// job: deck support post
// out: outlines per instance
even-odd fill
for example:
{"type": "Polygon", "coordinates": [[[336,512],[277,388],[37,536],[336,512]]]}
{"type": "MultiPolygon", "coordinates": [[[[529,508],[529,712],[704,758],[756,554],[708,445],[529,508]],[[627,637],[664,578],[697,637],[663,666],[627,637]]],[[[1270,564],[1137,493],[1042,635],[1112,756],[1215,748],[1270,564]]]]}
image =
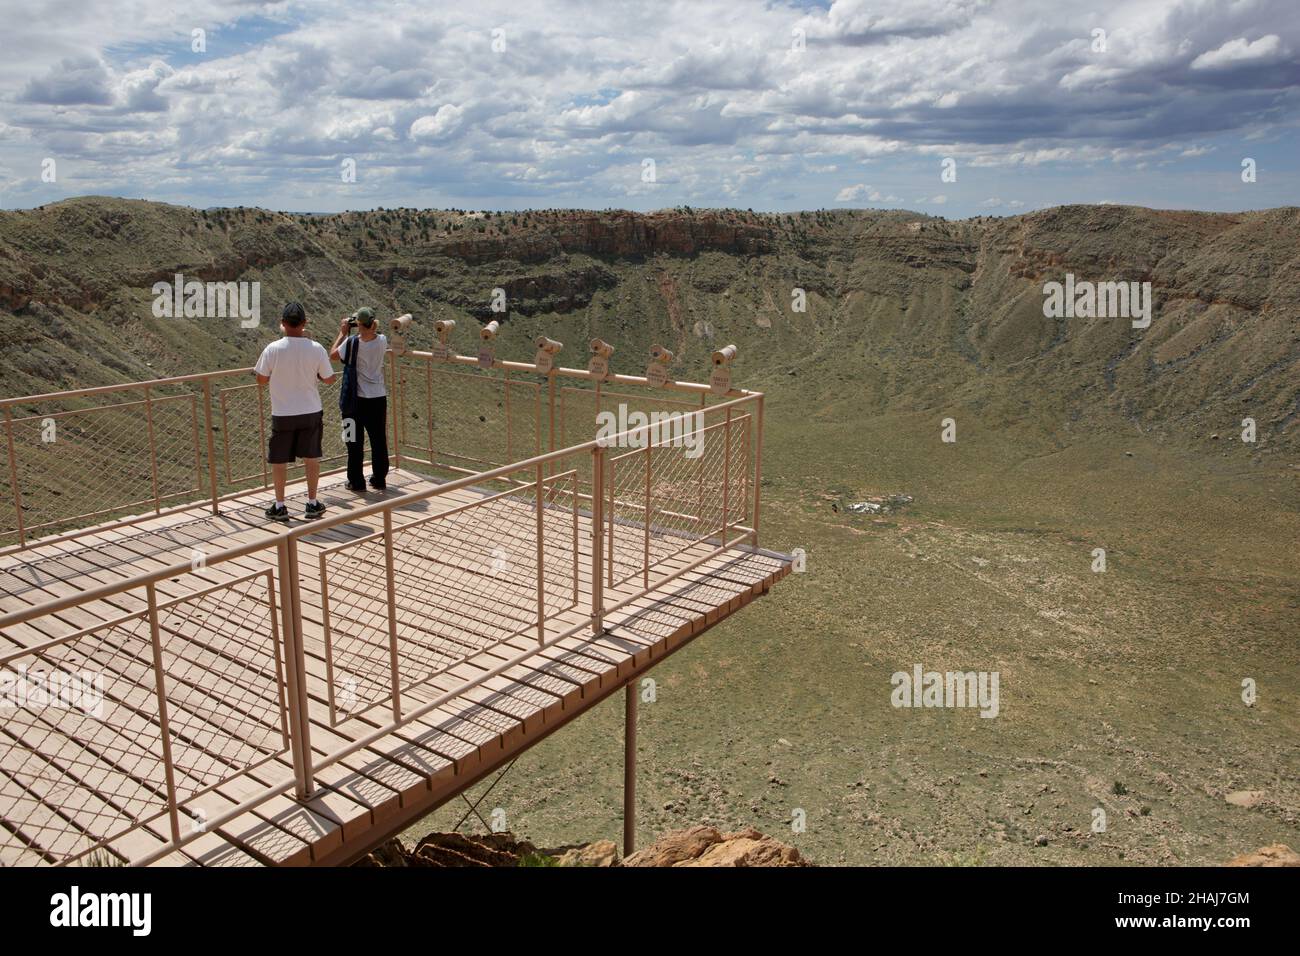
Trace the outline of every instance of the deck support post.
{"type": "Polygon", "coordinates": [[[26,538],[22,499],[18,476],[15,446],[13,435],[12,414],[9,406],[4,407],[4,419],[10,478],[14,500],[16,526],[19,548],[26,547],[26,538]]]}
{"type": "Polygon", "coordinates": [[[763,438],[764,422],[764,397],[761,393],[757,399],[756,426],[756,435],[753,466],[754,473],[753,496],[753,532],[751,542],[755,548],[759,545],[759,537],[762,471],[763,438]]]}
{"type": "Polygon", "coordinates": [[[635,852],[636,818],[636,772],[637,722],[637,687],[635,679],[625,684],[625,743],[624,766],[623,847],[623,854],[625,858],[635,852]]]}
{"type": "Polygon", "coordinates": [[[401,400],[401,387],[396,354],[390,350],[389,355],[390,378],[392,395],[390,396],[389,407],[392,430],[392,442],[390,448],[390,460],[394,469],[400,470],[401,466],[400,441],[400,429],[401,425],[399,405],[401,400]]]}
{"type": "Polygon", "coordinates": [[[546,603],[544,568],[544,547],[545,543],[544,528],[544,465],[540,463],[536,466],[535,483],[536,560],[537,610],[537,639],[539,647],[545,645],[546,603]]]}
{"type": "Polygon", "coordinates": [[[401,692],[400,679],[398,623],[396,602],[397,598],[395,579],[394,534],[392,514],[392,508],[386,508],[383,512],[383,538],[385,554],[386,597],[389,644],[391,696],[393,719],[396,723],[401,721],[401,692]]]}
{"type": "Polygon", "coordinates": [[[604,447],[598,444],[593,448],[591,537],[592,551],[591,583],[592,591],[591,617],[593,635],[601,635],[604,629],[603,567],[605,559],[603,552],[604,493],[606,460],[604,447]]]}
{"type": "Polygon", "coordinates": [[[289,713],[291,754],[295,778],[295,794],[298,800],[308,799],[315,790],[313,777],[305,670],[305,656],[303,651],[299,597],[300,587],[295,540],[283,536],[278,544],[278,566],[286,681],[286,697],[289,713]]]}
{"type": "Polygon", "coordinates": [[[147,428],[151,469],[151,476],[155,514],[159,514],[161,510],[161,502],[159,488],[158,460],[152,400],[150,388],[146,385],[144,389],[144,403],[146,408],[147,428]]]}
{"type": "Polygon", "coordinates": [[[155,680],[155,690],[158,706],[159,731],[164,769],[171,840],[173,845],[180,845],[181,838],[170,731],[164,665],[161,643],[161,630],[155,584],[151,582],[145,586],[152,647],[152,662],[155,680]]]}
{"type": "Polygon", "coordinates": [[[557,450],[556,443],[556,390],[555,373],[553,369],[547,376],[548,411],[549,419],[549,446],[548,451],[552,452],[557,450]]]}
{"type": "Polygon", "coordinates": [[[215,516],[220,514],[217,471],[215,456],[215,446],[213,430],[212,399],[212,382],[210,377],[205,377],[202,382],[203,388],[204,416],[208,470],[208,475],[212,514],[215,516]]]}

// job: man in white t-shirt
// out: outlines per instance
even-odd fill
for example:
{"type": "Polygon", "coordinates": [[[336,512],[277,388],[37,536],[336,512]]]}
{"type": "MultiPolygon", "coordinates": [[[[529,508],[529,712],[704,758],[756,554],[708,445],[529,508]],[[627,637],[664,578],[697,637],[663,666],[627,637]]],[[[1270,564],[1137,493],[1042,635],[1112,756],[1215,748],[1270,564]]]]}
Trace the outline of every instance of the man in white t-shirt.
{"type": "Polygon", "coordinates": [[[369,485],[377,490],[385,490],[389,464],[386,438],[387,406],[384,366],[388,344],[386,336],[378,332],[375,314],[372,308],[364,307],[342,321],[339,332],[330,353],[330,358],[340,360],[345,367],[352,362],[355,348],[355,375],[357,386],[354,418],[350,428],[345,420],[345,435],[350,433],[352,440],[346,442],[348,458],[347,485],[350,490],[364,493],[366,486],[364,472],[364,441],[367,435],[370,441],[372,473],[369,485]]]}
{"type": "Polygon", "coordinates": [[[329,356],[323,346],[305,336],[306,314],[300,302],[290,302],[283,308],[281,325],[283,337],[265,347],[254,369],[258,383],[269,386],[272,410],[272,427],[267,459],[272,468],[276,502],[266,510],[267,517],[285,523],[290,519],[285,499],[288,465],[298,459],[304,460],[308,495],[305,517],[311,520],[325,514],[326,506],[317,499],[323,431],[323,412],[318,383],[330,384],[336,379],[329,356]]]}

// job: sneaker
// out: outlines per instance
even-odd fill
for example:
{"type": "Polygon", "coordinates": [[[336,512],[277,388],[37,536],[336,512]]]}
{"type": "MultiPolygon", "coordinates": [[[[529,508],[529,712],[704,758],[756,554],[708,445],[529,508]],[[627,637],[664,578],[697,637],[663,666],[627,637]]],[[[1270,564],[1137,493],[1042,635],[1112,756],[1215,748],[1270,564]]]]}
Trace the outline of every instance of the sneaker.
{"type": "Polygon", "coordinates": [[[318,518],[325,514],[327,508],[323,501],[319,501],[314,504],[309,502],[306,506],[305,511],[305,519],[311,519],[318,518]]]}
{"type": "Polygon", "coordinates": [[[385,479],[379,478],[371,478],[369,483],[372,488],[376,490],[386,490],[386,483],[385,479]]]}
{"type": "Polygon", "coordinates": [[[288,522],[290,518],[287,506],[273,504],[265,510],[265,514],[268,519],[284,522],[288,522]]]}

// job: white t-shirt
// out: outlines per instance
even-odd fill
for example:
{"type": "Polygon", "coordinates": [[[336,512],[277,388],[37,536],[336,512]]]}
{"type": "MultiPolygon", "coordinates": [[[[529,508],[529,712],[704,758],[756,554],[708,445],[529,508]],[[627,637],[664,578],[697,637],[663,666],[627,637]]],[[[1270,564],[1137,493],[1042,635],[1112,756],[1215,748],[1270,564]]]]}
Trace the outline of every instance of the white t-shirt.
{"type": "Polygon", "coordinates": [[[257,374],[270,377],[269,387],[273,416],[291,416],[311,414],[323,411],[318,389],[318,377],[329,378],[335,374],[326,349],[315,341],[304,337],[285,337],[267,345],[254,368],[257,374]]]}
{"type": "MultiPolygon", "coordinates": [[[[388,345],[386,336],[378,333],[375,338],[368,342],[358,338],[357,372],[358,396],[365,398],[378,398],[387,396],[384,378],[384,362],[388,345]]],[[[348,348],[352,340],[349,336],[339,347],[340,358],[345,365],[348,360],[348,348]]]]}

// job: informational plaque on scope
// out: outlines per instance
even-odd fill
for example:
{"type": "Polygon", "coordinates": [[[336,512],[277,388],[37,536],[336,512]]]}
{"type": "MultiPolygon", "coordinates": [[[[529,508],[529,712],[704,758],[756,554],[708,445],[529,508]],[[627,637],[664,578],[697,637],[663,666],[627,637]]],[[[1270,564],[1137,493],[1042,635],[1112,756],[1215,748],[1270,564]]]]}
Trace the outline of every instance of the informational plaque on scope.
{"type": "Polygon", "coordinates": [[[647,368],[646,372],[647,386],[655,388],[662,388],[668,383],[668,369],[666,365],[659,361],[652,359],[647,368]]]}

